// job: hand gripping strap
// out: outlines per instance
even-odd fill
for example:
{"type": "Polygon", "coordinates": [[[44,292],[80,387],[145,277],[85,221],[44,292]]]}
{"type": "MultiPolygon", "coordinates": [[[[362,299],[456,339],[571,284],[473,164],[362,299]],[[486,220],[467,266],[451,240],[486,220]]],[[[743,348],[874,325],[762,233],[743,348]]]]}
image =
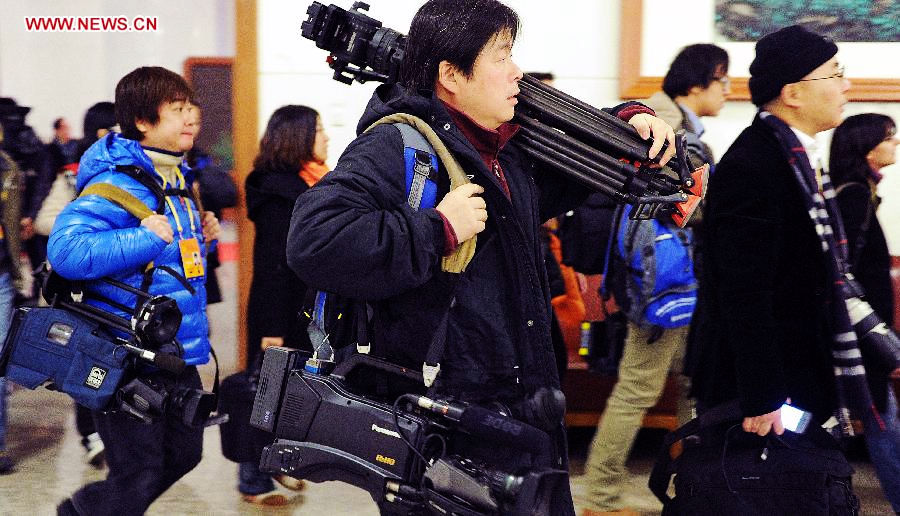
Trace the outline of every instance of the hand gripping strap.
{"type": "MultiPolygon", "coordinates": [[[[424,120],[408,114],[398,113],[382,118],[367,128],[365,132],[372,130],[376,125],[401,123],[414,127],[433,147],[437,156],[444,165],[450,179],[450,187],[451,191],[462,185],[470,182],[468,178],[456,160],[434,131],[424,120]]],[[[461,243],[453,254],[442,259],[442,271],[456,273],[462,273],[474,255],[476,242],[476,236],[466,241],[461,243]]]]}

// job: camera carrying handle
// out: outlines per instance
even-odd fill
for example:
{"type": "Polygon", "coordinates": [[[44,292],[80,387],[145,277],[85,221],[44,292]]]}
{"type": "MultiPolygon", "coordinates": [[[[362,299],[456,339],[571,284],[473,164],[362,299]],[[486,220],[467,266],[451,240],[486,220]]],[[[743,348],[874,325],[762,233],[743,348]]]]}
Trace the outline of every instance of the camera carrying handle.
{"type": "Polygon", "coordinates": [[[420,383],[423,381],[421,372],[395,364],[368,354],[354,353],[339,363],[332,372],[331,375],[344,382],[348,376],[355,371],[362,368],[369,368],[384,372],[390,375],[402,377],[420,383]]]}

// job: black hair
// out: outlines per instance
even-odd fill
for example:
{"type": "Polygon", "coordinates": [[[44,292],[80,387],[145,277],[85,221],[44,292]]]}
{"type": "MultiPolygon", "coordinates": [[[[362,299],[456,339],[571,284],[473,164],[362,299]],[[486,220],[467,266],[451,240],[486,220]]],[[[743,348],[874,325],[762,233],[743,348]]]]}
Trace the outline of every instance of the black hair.
{"type": "Polygon", "coordinates": [[[103,101],[93,105],[86,111],[83,122],[83,138],[92,142],[96,140],[97,131],[101,129],[109,129],[116,125],[116,120],[115,105],[111,102],[103,101]]]}
{"type": "Polygon", "coordinates": [[[298,105],[287,105],[279,108],[271,115],[260,143],[259,153],[253,162],[255,170],[276,171],[289,171],[296,174],[306,163],[314,160],[313,152],[316,135],[316,127],[319,116],[316,110],[306,106],[298,105]]]}
{"type": "Polygon", "coordinates": [[[498,34],[509,34],[513,43],[519,30],[519,18],[515,11],[496,0],[429,0],[418,10],[412,21],[405,47],[405,54],[400,73],[400,82],[411,91],[422,89],[433,90],[438,76],[439,64],[445,60],[458,68],[466,78],[471,77],[476,59],[486,45],[498,34]]]}
{"type": "Polygon", "coordinates": [[[53,129],[58,131],[61,126],[64,119],[62,118],[57,118],[53,123],[53,129]]]}
{"type": "Polygon", "coordinates": [[[888,116],[875,113],[866,113],[851,116],[845,119],[834,131],[831,142],[829,160],[829,173],[832,183],[836,186],[849,182],[865,182],[871,175],[871,169],[866,157],[868,153],[872,150],[886,138],[893,135],[896,128],[894,121],[888,116]]]}
{"type": "Polygon", "coordinates": [[[663,82],[662,89],[671,98],[687,95],[692,87],[697,86],[704,88],[708,87],[713,81],[718,79],[717,74],[727,73],[729,64],[729,56],[725,50],[713,44],[694,44],[685,47],[678,53],[672,62],[663,82]]]}
{"type": "Polygon", "coordinates": [[[193,91],[184,79],[176,73],[161,67],[140,67],[126,75],[118,82],[115,92],[115,106],[116,118],[119,123],[122,134],[125,138],[140,141],[145,137],[136,126],[138,120],[153,124],[159,123],[159,109],[166,102],[193,101],[193,91]]]}

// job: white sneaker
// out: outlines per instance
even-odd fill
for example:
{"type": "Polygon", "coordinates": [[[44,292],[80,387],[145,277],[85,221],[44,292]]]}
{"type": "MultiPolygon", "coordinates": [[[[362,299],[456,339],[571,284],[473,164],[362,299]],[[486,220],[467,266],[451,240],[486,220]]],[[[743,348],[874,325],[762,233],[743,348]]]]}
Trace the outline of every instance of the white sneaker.
{"type": "Polygon", "coordinates": [[[86,450],[85,457],[85,461],[97,469],[102,468],[105,457],[105,446],[98,433],[94,432],[83,439],[83,444],[86,450]]]}

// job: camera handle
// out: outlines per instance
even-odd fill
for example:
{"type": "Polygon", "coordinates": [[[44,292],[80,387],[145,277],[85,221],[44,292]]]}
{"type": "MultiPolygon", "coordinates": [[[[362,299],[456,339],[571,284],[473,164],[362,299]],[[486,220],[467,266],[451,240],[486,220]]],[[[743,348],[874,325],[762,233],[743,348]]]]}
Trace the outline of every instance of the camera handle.
{"type": "Polygon", "coordinates": [[[366,354],[354,353],[337,365],[330,375],[342,381],[346,381],[347,376],[358,368],[366,367],[378,370],[392,375],[406,378],[420,383],[423,381],[421,372],[395,364],[379,358],[366,354]]]}

